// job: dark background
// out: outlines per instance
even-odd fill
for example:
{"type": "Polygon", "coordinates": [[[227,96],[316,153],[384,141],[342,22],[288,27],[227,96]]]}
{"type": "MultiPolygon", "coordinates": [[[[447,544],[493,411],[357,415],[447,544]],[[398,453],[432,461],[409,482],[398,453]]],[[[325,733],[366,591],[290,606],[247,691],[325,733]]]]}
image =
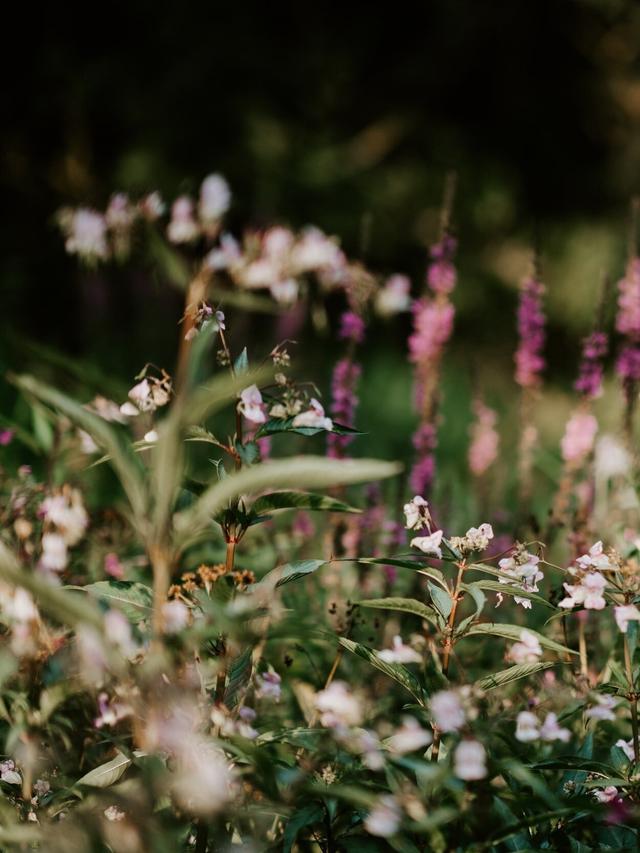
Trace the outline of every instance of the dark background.
{"type": "MultiPolygon", "coordinates": [[[[210,3],[138,3],[49,5],[47,9],[25,8],[4,28],[3,63],[2,225],[0,243],[2,359],[10,365],[35,369],[25,343],[31,340],[105,368],[124,383],[149,359],[171,366],[176,344],[180,297],[148,273],[143,263],[86,273],[66,254],[51,217],[62,204],[87,203],[102,208],[116,188],[135,193],[158,188],[170,199],[183,190],[196,192],[204,175],[217,170],[227,176],[234,193],[230,230],[279,221],[298,227],[311,222],[340,237],[347,251],[380,272],[408,272],[419,290],[447,169],[456,168],[459,178],[454,220],[460,239],[457,338],[451,358],[465,376],[482,363],[511,383],[516,285],[527,268],[532,240],[540,240],[549,292],[551,382],[569,384],[575,372],[579,338],[589,330],[603,271],[618,277],[624,267],[628,205],[640,179],[640,6],[625,0],[491,0],[431,0],[420,5],[210,3]]],[[[383,378],[404,359],[407,321],[370,337],[369,353],[383,378]]],[[[309,332],[306,355],[321,363],[324,350],[309,332]]]]}

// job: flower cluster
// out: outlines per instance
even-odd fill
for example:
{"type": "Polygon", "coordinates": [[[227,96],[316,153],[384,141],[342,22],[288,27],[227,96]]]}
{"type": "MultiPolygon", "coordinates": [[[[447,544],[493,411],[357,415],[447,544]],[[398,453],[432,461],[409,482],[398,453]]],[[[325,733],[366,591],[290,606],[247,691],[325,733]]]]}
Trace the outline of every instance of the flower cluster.
{"type": "Polygon", "coordinates": [[[542,297],[544,293],[544,285],[535,278],[529,277],[523,281],[520,293],[520,301],[518,311],[518,323],[519,345],[515,355],[516,370],[515,374],[516,382],[524,388],[530,388],[537,387],[540,383],[540,375],[545,366],[545,361],[542,353],[545,342],[545,320],[542,304],[542,297]]]}

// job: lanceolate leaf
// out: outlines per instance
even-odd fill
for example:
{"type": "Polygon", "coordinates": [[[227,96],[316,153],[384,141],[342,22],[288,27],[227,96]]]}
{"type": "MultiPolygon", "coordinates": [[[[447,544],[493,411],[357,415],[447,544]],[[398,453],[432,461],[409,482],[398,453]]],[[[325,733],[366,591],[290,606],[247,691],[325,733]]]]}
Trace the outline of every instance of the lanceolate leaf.
{"type": "Polygon", "coordinates": [[[229,670],[229,678],[224,693],[223,702],[227,708],[232,709],[237,705],[251,678],[253,668],[252,659],[252,648],[248,648],[234,659],[231,664],[229,670]]]}
{"type": "Polygon", "coordinates": [[[445,620],[448,619],[452,609],[453,604],[451,596],[449,593],[442,590],[429,581],[428,586],[431,597],[435,606],[445,620]]]}
{"type": "Polygon", "coordinates": [[[448,592],[448,588],[442,572],[438,569],[426,565],[419,559],[413,560],[391,557],[377,558],[349,558],[350,561],[366,564],[381,565],[387,565],[400,568],[406,568],[424,575],[428,577],[448,592]]]}
{"type": "Polygon", "coordinates": [[[312,803],[304,806],[293,814],[286,823],[283,836],[282,849],[283,853],[290,853],[300,831],[304,828],[322,822],[325,814],[323,806],[318,803],[312,803]]]}
{"type": "MultiPolygon", "coordinates": [[[[133,759],[120,752],[119,751],[115,758],[108,762],[90,771],[77,781],[75,785],[84,785],[101,788],[107,788],[114,784],[120,779],[127,769],[132,763],[133,759]]],[[[142,755],[143,753],[136,753],[136,755],[142,755]]]]}
{"type": "Polygon", "coordinates": [[[252,509],[254,513],[259,514],[275,510],[292,508],[319,511],[361,513],[360,509],[353,507],[346,503],[321,494],[297,491],[280,491],[260,496],[253,504],[252,509]]]}
{"type": "MultiPolygon", "coordinates": [[[[510,624],[496,623],[477,623],[466,629],[465,637],[472,635],[487,635],[500,637],[515,641],[520,641],[523,629],[523,627],[510,624]]],[[[541,645],[559,653],[566,653],[577,654],[577,652],[562,645],[527,627],[526,630],[537,638],[541,645]]]]}
{"type": "Polygon", "coordinates": [[[538,672],[556,665],[556,662],[546,661],[532,663],[515,665],[476,681],[475,685],[483,690],[488,690],[503,686],[516,680],[530,676],[538,672]]]}
{"type": "Polygon", "coordinates": [[[341,435],[362,435],[363,433],[355,429],[334,422],[332,430],[316,427],[293,427],[294,417],[284,419],[276,418],[272,418],[262,425],[256,435],[257,438],[285,432],[308,436],[312,436],[324,432],[331,432],[341,435]]]}
{"type": "Polygon", "coordinates": [[[422,706],[425,702],[425,694],[417,678],[402,664],[388,663],[381,659],[375,651],[361,644],[345,638],[339,638],[339,642],[343,647],[366,660],[379,670],[393,679],[411,693],[422,706]]]}
{"type": "Polygon", "coordinates": [[[151,589],[143,584],[136,582],[109,580],[111,581],[101,581],[82,587],[85,591],[98,598],[103,600],[110,606],[119,608],[127,618],[135,623],[151,616],[153,596],[151,589]]]}
{"type": "Polygon", "coordinates": [[[483,590],[493,591],[497,593],[524,598],[551,609],[557,609],[551,603],[538,594],[524,590],[516,586],[509,584],[504,584],[497,581],[486,580],[482,580],[474,581],[473,586],[483,590]]]}
{"type": "Polygon", "coordinates": [[[437,627],[440,627],[439,615],[431,606],[422,603],[414,599],[398,598],[392,597],[393,598],[372,599],[359,602],[359,606],[369,608],[398,611],[413,614],[433,624],[437,627]]]}
{"type": "Polygon", "coordinates": [[[327,562],[323,560],[314,560],[310,559],[288,563],[282,567],[274,570],[280,572],[280,577],[275,585],[277,587],[287,584],[314,572],[327,562]]]}

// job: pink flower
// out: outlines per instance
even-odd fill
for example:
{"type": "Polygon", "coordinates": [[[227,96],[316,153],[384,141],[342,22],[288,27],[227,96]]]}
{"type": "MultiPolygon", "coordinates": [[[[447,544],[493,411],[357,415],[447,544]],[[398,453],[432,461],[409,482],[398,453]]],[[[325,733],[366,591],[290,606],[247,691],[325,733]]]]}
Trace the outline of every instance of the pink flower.
{"type": "Polygon", "coordinates": [[[414,330],[408,340],[410,361],[417,364],[429,363],[439,356],[444,346],[450,337],[453,329],[453,322],[455,310],[450,302],[435,301],[425,298],[416,302],[413,307],[414,321],[414,330]]]}
{"type": "Polygon", "coordinates": [[[86,208],[79,208],[72,214],[69,224],[65,249],[70,254],[77,254],[85,261],[105,260],[109,254],[109,249],[106,238],[107,225],[104,216],[96,211],[86,208]]]}
{"type": "Polygon", "coordinates": [[[473,740],[463,740],[456,748],[454,754],[454,764],[453,773],[460,779],[467,781],[474,781],[482,779],[487,776],[486,760],[486,752],[484,747],[480,742],[473,740]]]}
{"type": "Polygon", "coordinates": [[[0,431],[0,446],[5,446],[9,445],[12,441],[14,437],[14,430],[10,429],[4,429],[0,431]]]}
{"type": "Polygon", "coordinates": [[[202,183],[200,191],[199,212],[200,218],[204,224],[209,224],[214,223],[220,220],[230,207],[231,198],[231,194],[229,186],[226,180],[220,174],[213,174],[206,177],[202,183]]]}
{"type": "Polygon", "coordinates": [[[317,399],[311,397],[309,409],[297,415],[294,419],[292,425],[294,428],[299,427],[304,427],[328,430],[334,429],[332,420],[325,415],[324,408],[317,399]]]}
{"type": "Polygon", "coordinates": [[[348,311],[343,313],[340,319],[340,329],[338,335],[339,339],[350,340],[358,344],[363,343],[365,332],[365,323],[361,316],[352,311],[348,311]]]}
{"type": "Polygon", "coordinates": [[[565,462],[577,462],[582,460],[592,451],[598,428],[598,421],[591,413],[577,412],[568,420],[561,444],[562,456],[565,462]]]}
{"type": "Polygon", "coordinates": [[[267,418],[265,407],[261,393],[255,384],[243,390],[240,395],[240,401],[238,405],[238,411],[249,421],[256,424],[262,424],[266,422],[267,418]]]}
{"type": "Polygon", "coordinates": [[[627,631],[629,621],[640,621],[640,610],[633,604],[626,605],[616,606],[614,609],[615,618],[619,629],[622,633],[626,633],[627,631]]]}
{"type": "Polygon", "coordinates": [[[427,555],[442,559],[442,552],[440,547],[443,535],[443,530],[437,530],[428,536],[422,537],[416,537],[411,540],[411,546],[417,548],[427,555]]]}
{"type": "MultiPolygon", "coordinates": [[[[356,393],[356,388],[361,375],[361,366],[346,358],[337,362],[334,369],[332,381],[332,393],[331,414],[333,419],[342,425],[348,427],[354,427],[355,413],[358,401],[356,393]]],[[[354,435],[341,435],[332,432],[328,437],[328,455],[332,458],[342,458],[344,449],[353,441],[354,435]]]]}
{"type": "Polygon", "coordinates": [[[402,638],[398,635],[393,638],[392,648],[383,650],[378,653],[378,657],[382,660],[388,663],[399,663],[403,664],[410,663],[420,663],[422,659],[421,655],[409,646],[403,643],[402,638]]]}
{"type": "Polygon", "coordinates": [[[187,196],[181,196],[175,200],[172,206],[171,217],[167,231],[167,235],[170,242],[178,244],[193,242],[200,235],[200,228],[195,219],[194,206],[193,200],[187,196]]]}
{"type": "Polygon", "coordinates": [[[580,580],[578,584],[572,585],[566,583],[562,584],[569,595],[560,602],[558,606],[564,608],[573,608],[574,606],[582,604],[585,609],[592,609],[601,610],[607,605],[604,597],[603,592],[607,584],[606,579],[598,572],[589,572],[580,580]]]}
{"type": "Polygon", "coordinates": [[[524,388],[534,387],[540,384],[540,375],[545,365],[545,361],[542,355],[545,339],[545,319],[542,306],[542,297],[545,285],[533,278],[527,278],[522,285],[520,293],[520,302],[518,310],[518,329],[520,340],[518,348],[515,354],[516,370],[515,378],[517,383],[524,388]]]}
{"type": "Polygon", "coordinates": [[[475,476],[480,476],[484,474],[497,458],[499,442],[499,436],[495,428],[497,417],[496,412],[488,407],[481,401],[477,400],[474,405],[476,420],[471,429],[471,442],[468,455],[470,469],[475,476]]]}

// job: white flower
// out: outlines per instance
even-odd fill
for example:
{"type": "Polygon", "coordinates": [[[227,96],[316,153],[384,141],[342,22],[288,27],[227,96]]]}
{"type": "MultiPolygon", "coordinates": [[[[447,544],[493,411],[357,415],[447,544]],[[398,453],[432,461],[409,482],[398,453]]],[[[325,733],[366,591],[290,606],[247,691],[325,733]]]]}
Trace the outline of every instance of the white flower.
{"type": "Polygon", "coordinates": [[[109,254],[109,250],[106,239],[107,224],[103,215],[94,210],[84,208],[80,208],[73,212],[70,222],[65,248],[68,253],[75,254],[88,261],[92,261],[96,259],[106,259],[109,254]]]}
{"type": "Polygon", "coordinates": [[[15,762],[11,759],[0,762],[0,779],[9,784],[18,785],[22,784],[22,779],[20,773],[17,772],[15,768],[15,762]]]}
{"type": "Polygon", "coordinates": [[[194,205],[192,199],[187,196],[181,196],[173,202],[171,213],[171,218],[167,230],[167,235],[170,242],[178,244],[192,242],[199,236],[200,230],[199,226],[194,217],[194,205]]]}
{"type": "Polygon", "coordinates": [[[17,622],[26,623],[38,620],[39,613],[31,595],[28,591],[20,587],[16,587],[12,597],[7,600],[4,607],[6,614],[11,618],[17,622]]]}
{"type": "Polygon", "coordinates": [[[274,299],[281,304],[286,305],[290,305],[295,302],[298,296],[299,288],[298,282],[294,279],[288,277],[287,279],[275,281],[270,286],[270,292],[274,299]]]}
{"type": "Polygon", "coordinates": [[[383,650],[377,653],[379,658],[388,663],[421,663],[422,657],[413,648],[403,643],[401,636],[397,635],[393,639],[392,648],[383,650]]]}
{"type": "Polygon", "coordinates": [[[454,774],[460,779],[467,781],[472,781],[481,779],[486,777],[487,773],[486,762],[486,752],[484,747],[480,742],[473,740],[463,740],[456,748],[454,754],[454,774]]]}
{"type": "Polygon", "coordinates": [[[438,530],[425,537],[416,537],[411,540],[411,546],[416,547],[424,553],[431,556],[441,559],[442,557],[442,552],[440,546],[443,535],[443,530],[438,530]]]}
{"type": "Polygon", "coordinates": [[[45,498],[40,507],[40,512],[43,517],[57,528],[56,532],[63,537],[66,545],[73,546],[79,542],[87,528],[89,519],[83,503],[81,493],[76,489],[65,487],[61,493],[45,498]]]}
{"type": "MultiPolygon", "coordinates": [[[[499,578],[500,583],[520,588],[528,592],[538,592],[538,582],[544,578],[544,574],[538,569],[539,557],[527,552],[521,552],[512,557],[504,558],[499,561],[500,571],[515,580],[504,577],[499,578]]],[[[514,601],[527,609],[531,609],[531,600],[514,595],[514,601]]],[[[499,603],[502,596],[498,593],[499,603]]]]}
{"type": "Polygon", "coordinates": [[[132,657],[137,651],[137,647],[133,640],[129,621],[120,610],[110,609],[105,616],[104,621],[106,635],[111,642],[118,647],[124,656],[128,658],[132,657]]]}
{"type": "Polygon", "coordinates": [[[106,819],[111,822],[118,822],[124,820],[126,816],[126,813],[113,804],[104,810],[103,814],[106,819]]]}
{"type": "Polygon", "coordinates": [[[622,633],[626,633],[627,631],[629,621],[640,621],[640,610],[633,604],[629,604],[625,605],[617,606],[614,609],[615,618],[619,629],[622,633]]]}
{"type": "Polygon", "coordinates": [[[135,218],[135,210],[132,206],[127,194],[120,192],[113,195],[110,200],[107,208],[105,212],[105,220],[109,228],[116,230],[126,230],[132,225],[135,218]]]}
{"type": "Polygon", "coordinates": [[[144,412],[155,410],[155,405],[153,399],[150,381],[146,378],[144,378],[129,390],[128,395],[131,400],[138,410],[144,412]]]}
{"type": "Polygon", "coordinates": [[[321,712],[320,720],[322,725],[330,728],[356,726],[362,722],[362,711],[359,701],[352,693],[347,684],[341,681],[333,681],[329,686],[316,694],[315,701],[316,708],[321,712]]]}
{"type": "Polygon", "coordinates": [[[178,769],[172,784],[173,794],[179,805],[190,813],[206,816],[220,811],[232,797],[235,776],[223,752],[210,743],[196,736],[192,736],[181,746],[177,761],[178,769]]]}
{"type": "Polygon", "coordinates": [[[80,440],[80,446],[83,453],[89,455],[98,452],[99,448],[89,433],[83,430],[78,430],[78,436],[80,440]]]}
{"type": "Polygon", "coordinates": [[[436,727],[443,732],[451,732],[459,730],[464,724],[466,720],[466,715],[458,692],[454,690],[447,690],[443,691],[439,691],[433,694],[430,701],[430,708],[436,727]]]}
{"type": "Polygon", "coordinates": [[[592,792],[596,800],[601,803],[609,803],[619,799],[618,794],[618,789],[614,786],[608,786],[603,789],[597,789],[592,792]]]}
{"type": "Polygon", "coordinates": [[[619,440],[611,435],[604,435],[596,442],[595,465],[595,471],[597,480],[607,480],[619,476],[628,475],[632,467],[632,460],[627,450],[619,440]]]}
{"type": "Polygon", "coordinates": [[[174,599],[163,604],[162,611],[163,629],[166,634],[176,634],[183,630],[189,623],[189,608],[182,602],[174,599]]]}
{"type": "Polygon", "coordinates": [[[536,716],[530,712],[524,711],[519,713],[516,722],[516,731],[515,735],[516,739],[522,742],[528,742],[536,740],[540,737],[540,733],[539,722],[536,716]]]}
{"type": "Polygon", "coordinates": [[[205,264],[209,269],[216,270],[224,270],[232,268],[241,260],[242,256],[240,246],[233,236],[229,234],[222,234],[220,238],[220,243],[218,247],[211,250],[205,259],[205,264]]]}
{"type": "Polygon", "coordinates": [[[593,706],[585,711],[585,717],[589,719],[600,720],[615,720],[615,715],[614,710],[620,701],[611,694],[595,694],[596,705],[593,706]]]}
{"type": "Polygon", "coordinates": [[[257,676],[256,681],[256,698],[263,698],[278,702],[281,697],[281,676],[273,670],[268,670],[257,676]]]}
{"type": "Polygon", "coordinates": [[[633,744],[633,740],[625,741],[623,739],[619,739],[616,743],[615,746],[623,750],[623,751],[630,762],[634,762],[636,759],[635,752],[633,744]]]}
{"type": "Polygon", "coordinates": [[[400,808],[395,798],[390,795],[383,795],[378,800],[376,804],[364,821],[364,827],[370,834],[379,837],[389,837],[395,834],[400,826],[401,818],[401,813],[400,808]]]}
{"type": "Polygon", "coordinates": [[[158,434],[157,430],[153,429],[144,434],[144,441],[150,444],[158,442],[158,434]]]}
{"type": "Polygon", "coordinates": [[[534,663],[542,656],[543,651],[538,639],[535,635],[525,629],[523,629],[520,635],[520,642],[515,643],[511,648],[509,652],[509,659],[516,664],[534,663]]]}
{"type": "Polygon", "coordinates": [[[553,741],[557,740],[567,743],[571,738],[571,734],[570,730],[559,726],[557,719],[557,715],[553,712],[549,712],[546,717],[540,729],[540,737],[546,741],[553,741]]]}
{"type": "Polygon", "coordinates": [[[609,558],[603,553],[603,545],[602,541],[597,541],[590,549],[588,553],[579,557],[576,561],[582,569],[595,568],[600,570],[605,569],[612,568],[609,558]]]}
{"type": "Polygon", "coordinates": [[[416,495],[411,501],[404,505],[403,511],[405,515],[406,521],[405,528],[412,530],[418,530],[429,526],[430,519],[430,515],[428,507],[428,503],[423,497],[416,495]]]}
{"type": "Polygon", "coordinates": [[[293,419],[292,427],[308,427],[329,430],[333,430],[333,423],[331,419],[325,416],[325,410],[317,399],[313,398],[310,401],[310,409],[299,414],[293,419]]]}
{"type": "Polygon", "coordinates": [[[468,530],[465,537],[468,550],[477,551],[485,551],[489,543],[494,537],[492,526],[487,523],[483,523],[477,528],[473,527],[468,530]]]}
{"type": "Polygon", "coordinates": [[[202,183],[200,191],[199,214],[202,221],[207,224],[216,222],[226,213],[230,206],[231,198],[231,194],[229,186],[226,180],[220,174],[213,174],[206,177],[202,183]]]}
{"type": "Polygon", "coordinates": [[[343,266],[345,262],[344,255],[335,242],[318,229],[313,227],[305,230],[296,242],[291,251],[290,263],[296,274],[307,272],[339,267],[343,266]]]}
{"type": "Polygon", "coordinates": [[[402,717],[402,725],[396,730],[395,734],[386,741],[388,748],[393,752],[401,754],[409,753],[427,746],[431,743],[432,739],[431,733],[422,727],[416,719],[409,716],[402,717]]]}
{"type": "Polygon", "coordinates": [[[139,208],[142,215],[149,221],[155,221],[165,213],[166,207],[160,194],[158,191],[153,191],[141,199],[139,203],[139,208]]]}
{"type": "Polygon", "coordinates": [[[40,564],[43,569],[54,572],[63,571],[67,564],[68,559],[67,546],[63,537],[57,533],[45,533],[42,538],[42,555],[40,560],[40,564]]]}
{"type": "Polygon", "coordinates": [[[257,424],[266,423],[267,417],[261,393],[257,386],[254,384],[242,391],[240,395],[240,402],[238,405],[238,409],[247,420],[257,424]]]}
{"type": "Polygon", "coordinates": [[[383,288],[379,290],[376,296],[375,307],[379,314],[383,316],[388,316],[409,310],[411,304],[410,291],[410,281],[408,277],[404,275],[397,274],[388,278],[383,288]]]}
{"type": "Polygon", "coordinates": [[[558,606],[564,608],[573,608],[574,606],[582,604],[585,609],[589,609],[602,610],[606,605],[606,601],[603,595],[607,582],[603,575],[598,572],[588,572],[577,584],[571,585],[566,583],[562,584],[569,595],[560,602],[558,606]]]}

